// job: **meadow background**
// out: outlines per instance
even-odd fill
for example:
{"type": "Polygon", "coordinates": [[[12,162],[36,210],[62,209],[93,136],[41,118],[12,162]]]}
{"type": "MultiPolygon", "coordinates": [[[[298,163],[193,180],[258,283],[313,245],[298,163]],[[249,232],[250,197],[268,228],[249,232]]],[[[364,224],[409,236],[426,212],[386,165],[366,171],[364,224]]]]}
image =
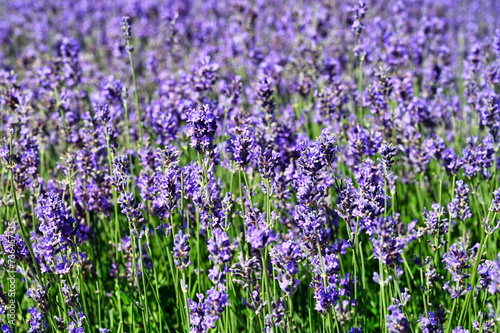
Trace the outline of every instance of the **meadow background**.
{"type": "Polygon", "coordinates": [[[170,332],[412,332],[500,332],[499,154],[500,2],[492,0],[287,1],[151,1],[21,0],[0,2],[0,253],[0,329],[4,332],[170,332]]]}

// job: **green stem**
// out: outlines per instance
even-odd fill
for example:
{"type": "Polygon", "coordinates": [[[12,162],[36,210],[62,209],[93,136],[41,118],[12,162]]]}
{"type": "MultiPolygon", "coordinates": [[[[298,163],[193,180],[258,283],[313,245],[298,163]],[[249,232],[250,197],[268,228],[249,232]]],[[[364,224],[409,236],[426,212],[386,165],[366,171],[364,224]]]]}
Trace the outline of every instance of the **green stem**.
{"type": "Polygon", "coordinates": [[[130,38],[126,38],[127,46],[126,48],[128,53],[131,67],[133,81],[134,87],[134,93],[135,101],[137,112],[138,123],[139,135],[139,147],[142,147],[143,143],[143,133],[141,116],[139,99],[137,83],[135,70],[134,61],[132,53],[132,46],[130,42],[130,38]]]}

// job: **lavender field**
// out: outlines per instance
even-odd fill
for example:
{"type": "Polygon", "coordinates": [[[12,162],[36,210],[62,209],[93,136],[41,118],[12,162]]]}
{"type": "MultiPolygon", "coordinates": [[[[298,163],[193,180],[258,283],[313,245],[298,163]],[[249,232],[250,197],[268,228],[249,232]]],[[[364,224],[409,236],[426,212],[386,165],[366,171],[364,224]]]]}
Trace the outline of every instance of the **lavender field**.
{"type": "Polygon", "coordinates": [[[174,332],[427,333],[500,333],[500,31],[500,0],[166,0],[0,0],[0,332],[26,332],[111,333],[174,332]]]}

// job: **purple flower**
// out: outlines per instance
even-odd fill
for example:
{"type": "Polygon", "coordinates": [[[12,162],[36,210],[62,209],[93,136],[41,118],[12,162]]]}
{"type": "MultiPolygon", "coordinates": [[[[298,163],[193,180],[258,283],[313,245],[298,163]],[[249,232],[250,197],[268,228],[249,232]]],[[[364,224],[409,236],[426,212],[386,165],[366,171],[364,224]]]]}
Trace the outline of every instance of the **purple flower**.
{"type": "Polygon", "coordinates": [[[189,253],[191,249],[189,244],[189,240],[190,236],[181,229],[180,229],[178,233],[175,235],[174,242],[173,252],[174,262],[177,267],[182,270],[188,267],[191,263],[189,253]]]}
{"type": "Polygon", "coordinates": [[[124,16],[121,21],[122,29],[124,36],[126,39],[130,39],[131,37],[131,20],[129,16],[124,16]]]}
{"type": "Polygon", "coordinates": [[[303,205],[297,205],[295,209],[292,214],[296,224],[300,227],[301,231],[301,237],[306,247],[313,253],[317,253],[318,249],[318,244],[321,249],[325,240],[325,229],[324,231],[325,217],[322,215],[323,211],[321,210],[315,210],[310,207],[303,205]]]}
{"type": "Polygon", "coordinates": [[[280,154],[268,147],[266,147],[263,153],[259,153],[258,166],[259,172],[263,178],[271,180],[275,177],[276,173],[276,169],[278,165],[280,154]]]}
{"type": "MultiPolygon", "coordinates": [[[[388,332],[391,333],[399,333],[410,332],[411,329],[408,321],[406,317],[403,313],[399,308],[395,308],[397,309],[392,309],[392,313],[388,315],[387,316],[387,324],[388,332]]],[[[391,306],[389,309],[391,310],[391,306]]]]}
{"type": "Polygon", "coordinates": [[[250,163],[254,155],[253,152],[255,145],[256,141],[254,133],[251,129],[245,126],[241,130],[237,130],[235,135],[231,135],[231,139],[229,141],[228,152],[232,153],[234,161],[240,166],[244,166],[250,163]]]}
{"type": "Polygon", "coordinates": [[[500,189],[498,189],[494,191],[493,192],[494,197],[491,202],[490,211],[495,212],[500,212],[500,189]]]}
{"type": "Polygon", "coordinates": [[[423,217],[426,227],[427,233],[433,236],[446,234],[448,228],[448,224],[447,219],[442,217],[447,213],[444,211],[444,207],[440,207],[438,203],[434,203],[432,206],[433,211],[429,211],[424,207],[423,217]]]}
{"type": "Polygon", "coordinates": [[[363,155],[368,156],[372,156],[376,154],[377,150],[380,145],[382,141],[382,134],[379,132],[370,132],[369,130],[362,128],[358,123],[356,125],[350,128],[347,133],[348,140],[347,144],[346,159],[346,163],[349,167],[355,165],[361,161],[363,155]]]}
{"type": "Polygon", "coordinates": [[[271,314],[267,314],[266,317],[266,321],[264,331],[268,333],[272,332],[272,328],[273,326],[278,327],[280,327],[283,322],[282,320],[285,315],[285,306],[281,298],[279,298],[275,301],[271,301],[271,314]]]}
{"type": "Polygon", "coordinates": [[[264,119],[267,126],[269,126],[276,121],[275,116],[275,107],[276,109],[274,98],[274,83],[271,77],[265,76],[260,79],[256,85],[256,95],[257,102],[261,109],[264,113],[264,119]]]}
{"type": "Polygon", "coordinates": [[[13,333],[12,329],[6,324],[3,324],[1,328],[3,333],[13,333]]]}
{"type": "Polygon", "coordinates": [[[455,189],[456,195],[448,205],[448,209],[450,212],[452,217],[457,219],[462,222],[466,222],[464,221],[472,216],[469,206],[469,200],[468,196],[470,192],[470,189],[467,184],[464,184],[462,180],[456,182],[457,186],[455,189]]]}
{"type": "Polygon", "coordinates": [[[71,287],[68,285],[66,280],[61,280],[61,291],[65,302],[70,310],[68,314],[68,318],[71,322],[69,324],[67,328],[71,333],[84,333],[83,320],[87,318],[82,311],[81,306],[79,299],[79,295],[76,290],[76,284],[71,287]]]}
{"type": "Polygon", "coordinates": [[[334,120],[339,121],[347,114],[346,105],[349,102],[348,95],[349,86],[343,81],[336,77],[332,77],[331,81],[322,91],[317,93],[316,111],[314,120],[320,123],[324,123],[329,120],[334,120]]]}
{"type": "Polygon", "coordinates": [[[476,332],[489,333],[493,333],[495,330],[495,319],[494,315],[491,319],[484,319],[485,312],[484,314],[481,310],[479,313],[478,311],[478,320],[474,319],[473,322],[472,326],[476,332]]]}
{"type": "Polygon", "coordinates": [[[478,269],[478,273],[480,278],[479,283],[482,289],[487,289],[490,294],[500,293],[500,252],[497,259],[493,261],[487,260],[482,264],[479,265],[478,269]]]}
{"type": "Polygon", "coordinates": [[[254,279],[252,275],[260,275],[261,270],[260,261],[257,257],[245,258],[242,251],[238,256],[238,262],[235,263],[231,269],[231,273],[233,276],[233,282],[237,283],[243,286],[246,291],[249,287],[257,282],[257,279],[254,279]]]}
{"type": "Polygon", "coordinates": [[[181,172],[184,177],[184,184],[183,191],[185,199],[190,199],[196,201],[200,198],[201,187],[202,177],[202,167],[198,164],[192,161],[190,163],[181,168],[181,172]]]}
{"type": "Polygon", "coordinates": [[[232,255],[232,248],[230,239],[226,232],[219,228],[217,228],[212,231],[212,236],[208,242],[207,248],[210,254],[209,259],[217,265],[222,264],[228,265],[231,261],[232,255]]]}
{"type": "Polygon", "coordinates": [[[211,108],[207,103],[202,107],[191,109],[188,113],[186,131],[186,135],[192,139],[190,139],[191,147],[195,148],[197,152],[202,153],[213,150],[215,147],[213,142],[217,127],[216,117],[211,108]]]}
{"type": "Polygon", "coordinates": [[[168,219],[175,209],[180,198],[181,194],[181,184],[178,170],[173,168],[169,168],[162,172],[157,172],[153,180],[156,193],[156,195],[153,200],[153,209],[160,219],[168,219]]]}
{"type": "Polygon", "coordinates": [[[421,329],[423,333],[443,333],[443,329],[442,324],[439,317],[438,317],[431,311],[429,311],[427,317],[424,315],[421,316],[418,321],[419,321],[421,325],[421,329]]]}
{"type": "Polygon", "coordinates": [[[339,151],[337,144],[337,140],[330,130],[324,128],[321,130],[321,134],[316,140],[316,144],[321,152],[325,160],[330,164],[336,159],[336,155],[339,151]]]}
{"type": "Polygon", "coordinates": [[[456,283],[456,285],[450,287],[450,281],[446,281],[444,287],[443,285],[443,290],[445,290],[449,292],[452,299],[466,295],[468,291],[471,291],[472,289],[471,285],[465,286],[466,285],[456,283]]]}
{"type": "Polygon", "coordinates": [[[279,243],[279,244],[271,249],[270,253],[271,259],[274,269],[278,271],[278,275],[276,278],[280,287],[288,296],[295,292],[300,281],[294,277],[299,273],[298,265],[305,257],[305,255],[298,244],[292,240],[279,243]]]}
{"type": "Polygon", "coordinates": [[[30,327],[28,331],[29,333],[33,332],[34,333],[40,333],[45,332],[45,330],[49,327],[45,321],[43,320],[43,316],[40,311],[39,311],[34,307],[32,307],[28,309],[28,313],[31,314],[31,318],[29,322],[30,327]]]}
{"type": "Polygon", "coordinates": [[[111,177],[111,184],[115,187],[117,192],[121,193],[125,191],[127,186],[129,169],[130,167],[129,157],[125,155],[121,155],[116,157],[113,161],[113,173],[111,177]]]}
{"type": "Polygon", "coordinates": [[[456,176],[458,173],[463,164],[462,160],[454,151],[450,149],[446,149],[442,154],[442,158],[443,164],[446,169],[452,176],[456,176]]]}
{"type": "Polygon", "coordinates": [[[315,144],[311,145],[307,145],[304,141],[301,145],[301,152],[300,157],[297,162],[299,167],[301,171],[314,178],[318,173],[322,169],[325,167],[327,162],[324,154],[320,146],[315,144]]]}
{"type": "Polygon", "coordinates": [[[194,90],[200,92],[206,91],[210,91],[218,79],[218,75],[217,72],[219,68],[219,64],[212,62],[209,56],[200,57],[198,66],[193,77],[193,81],[194,90]]]}
{"type": "Polygon", "coordinates": [[[353,14],[353,18],[354,20],[351,27],[351,30],[359,37],[361,33],[364,29],[365,27],[363,23],[363,20],[366,14],[367,9],[366,4],[363,0],[359,0],[358,5],[359,6],[352,8],[353,14]]]}
{"type": "Polygon", "coordinates": [[[142,211],[144,207],[143,203],[139,204],[135,204],[134,194],[129,192],[122,192],[118,198],[117,202],[120,206],[122,208],[121,212],[126,215],[132,229],[134,233],[138,233],[136,231],[141,229],[145,222],[142,211]]]}
{"type": "Polygon", "coordinates": [[[215,323],[219,318],[225,308],[229,303],[229,299],[228,294],[224,291],[220,291],[213,287],[207,292],[207,298],[202,294],[197,294],[199,302],[194,302],[192,299],[188,298],[188,304],[191,328],[191,332],[202,333],[208,332],[211,329],[215,328],[215,323]]]}
{"type": "MultiPolygon", "coordinates": [[[[253,218],[249,212],[245,218],[245,223],[247,226],[247,231],[246,238],[247,242],[251,245],[253,249],[259,249],[263,248],[267,246],[272,242],[276,240],[276,237],[273,230],[272,225],[268,225],[266,219],[266,213],[264,212],[255,219],[253,218]]],[[[273,224],[276,219],[276,213],[272,212],[271,220],[273,224]]]]}
{"type": "Polygon", "coordinates": [[[473,260],[479,247],[479,244],[476,244],[472,249],[467,249],[468,243],[459,242],[454,244],[449,247],[448,253],[444,253],[442,262],[446,262],[446,269],[451,273],[452,277],[455,282],[464,283],[465,280],[471,276],[466,270],[472,266],[469,264],[469,260],[473,260]]]}
{"type": "Polygon", "coordinates": [[[338,286],[340,275],[340,264],[335,254],[330,254],[326,253],[320,258],[319,254],[314,256],[311,260],[311,263],[314,274],[310,286],[314,291],[314,297],[316,301],[315,309],[323,314],[340,299],[340,292],[338,286]]]}
{"type": "Polygon", "coordinates": [[[367,233],[371,234],[370,240],[372,241],[374,248],[374,254],[376,259],[382,260],[382,262],[390,267],[397,267],[401,260],[401,254],[409,243],[418,238],[417,233],[413,230],[417,221],[414,221],[406,225],[400,221],[398,213],[395,218],[390,215],[386,217],[378,217],[370,226],[367,233]]]}
{"type": "Polygon", "coordinates": [[[385,171],[388,172],[391,168],[394,162],[394,158],[396,155],[396,148],[391,144],[387,145],[387,144],[388,143],[384,142],[379,149],[379,154],[380,152],[381,157],[378,161],[385,167],[385,171]]]}
{"type": "Polygon", "coordinates": [[[38,202],[34,209],[34,211],[40,221],[39,230],[42,236],[38,237],[35,232],[32,232],[32,236],[36,243],[34,253],[46,262],[42,264],[42,272],[50,270],[49,265],[51,265],[56,254],[73,246],[73,242],[76,231],[74,226],[75,220],[71,216],[66,207],[57,194],[53,193],[48,193],[39,197],[38,202]]]}
{"type": "Polygon", "coordinates": [[[12,231],[8,230],[3,233],[5,234],[0,235],[0,242],[5,254],[8,255],[14,255],[17,260],[22,259],[30,260],[30,254],[28,249],[23,239],[18,232],[14,235],[12,235],[12,231]]]}
{"type": "Polygon", "coordinates": [[[37,282],[35,287],[30,287],[26,293],[28,297],[33,299],[37,304],[37,308],[41,309],[44,313],[48,311],[50,306],[48,301],[48,297],[47,293],[50,288],[50,283],[49,279],[47,279],[47,283],[44,287],[39,284],[37,282]]]}
{"type": "Polygon", "coordinates": [[[462,153],[464,176],[471,178],[475,176],[480,172],[486,177],[490,174],[489,168],[493,165],[495,154],[492,135],[488,135],[483,140],[482,144],[479,143],[479,139],[476,137],[467,138],[467,144],[462,153]]]}

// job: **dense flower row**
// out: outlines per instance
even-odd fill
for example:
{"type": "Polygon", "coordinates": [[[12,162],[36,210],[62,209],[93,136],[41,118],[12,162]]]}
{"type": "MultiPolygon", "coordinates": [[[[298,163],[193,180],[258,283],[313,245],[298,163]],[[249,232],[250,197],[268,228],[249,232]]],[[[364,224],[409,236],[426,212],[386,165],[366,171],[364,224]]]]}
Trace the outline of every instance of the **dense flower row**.
{"type": "Polygon", "coordinates": [[[500,2],[472,0],[332,1],[289,0],[285,1],[42,1],[22,0],[1,3],[0,46],[0,245],[0,319],[2,332],[296,332],[448,332],[498,332],[500,328],[500,219],[499,147],[500,113],[500,2]],[[16,293],[7,292],[14,275],[16,293]]]}

